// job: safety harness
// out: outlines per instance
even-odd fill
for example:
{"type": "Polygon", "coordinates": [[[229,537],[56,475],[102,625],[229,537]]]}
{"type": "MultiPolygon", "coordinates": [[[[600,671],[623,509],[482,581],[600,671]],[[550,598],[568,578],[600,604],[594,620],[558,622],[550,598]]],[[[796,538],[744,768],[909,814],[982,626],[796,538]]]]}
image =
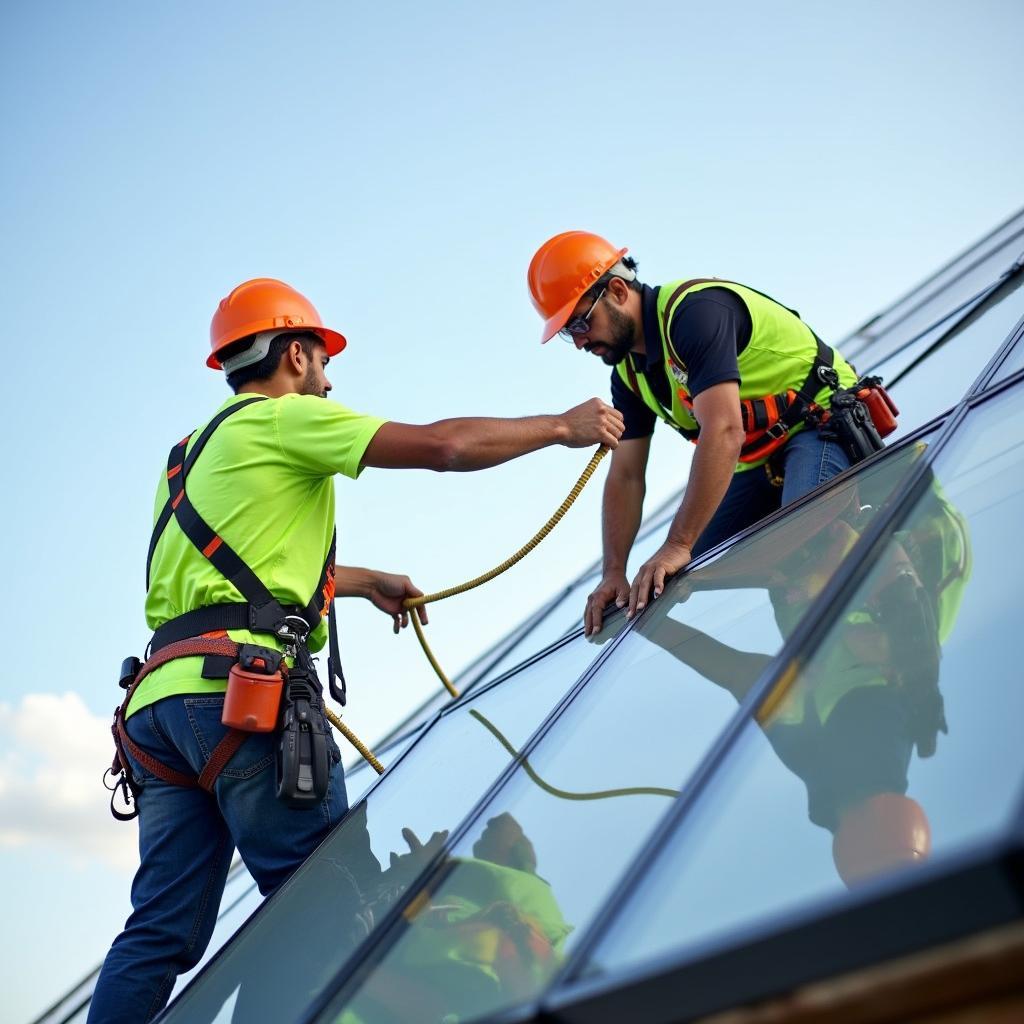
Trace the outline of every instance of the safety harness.
{"type": "MultiPolygon", "coordinates": [[[[745,463],[757,462],[774,453],[787,441],[790,431],[818,410],[815,398],[821,387],[827,385],[833,390],[838,388],[840,380],[834,365],[834,351],[812,331],[816,344],[815,357],[800,388],[752,399],[742,399],[740,403],[745,438],[739,454],[739,461],[745,463]]],[[[670,314],[680,296],[693,287],[703,284],[733,284],[716,278],[686,280],[673,291],[662,313],[662,327],[670,373],[676,380],[685,379],[686,368],[673,349],[670,339],[670,314]]],[[[666,408],[651,388],[658,405],[661,418],[683,436],[696,444],[701,428],[690,428],[679,424],[673,417],[671,408],[666,408]]],[[[631,354],[624,362],[628,385],[631,391],[644,400],[631,354]]],[[[693,399],[682,386],[676,390],[678,397],[691,416],[694,409],[693,399]]],[[[783,305],[764,293],[743,285],[777,305],[783,305]]],[[[783,307],[799,319],[797,311],[783,307]]]]}
{"type": "Polygon", "coordinates": [[[123,662],[119,684],[128,691],[121,705],[115,709],[112,730],[116,752],[106,779],[113,779],[111,811],[118,820],[129,820],[139,813],[128,795],[137,796],[139,786],[132,777],[125,754],[126,750],[149,772],[170,784],[212,791],[217,778],[250,733],[230,727],[198,775],[185,774],[170,767],[143,751],[127,734],[124,715],[139,685],[151,672],[177,658],[203,656],[203,678],[227,678],[232,665],[239,661],[271,671],[279,668],[288,675],[282,721],[305,736],[286,746],[284,773],[278,764],[278,795],[294,806],[303,806],[319,786],[299,785],[326,776],[324,729],[314,711],[322,702],[321,688],[305,641],[325,615],[329,617],[329,686],[332,697],[344,706],[346,698],[333,605],[336,532],[332,540],[314,595],[304,607],[281,605],[237,552],[198,514],[184,487],[189,473],[215,431],[227,418],[266,396],[252,396],[223,410],[208,424],[187,453],[191,433],[172,447],[167,461],[168,499],[155,524],[147,559],[146,581],[149,588],[151,563],[159,540],[173,515],[185,536],[246,599],[242,602],[219,603],[189,611],[162,624],[153,634],[144,663],[133,657],[123,662]],[[234,642],[226,633],[232,628],[273,635],[285,643],[285,654],[296,662],[289,672],[277,650],[234,642]],[[113,803],[119,790],[130,812],[120,811],[113,803]]]}

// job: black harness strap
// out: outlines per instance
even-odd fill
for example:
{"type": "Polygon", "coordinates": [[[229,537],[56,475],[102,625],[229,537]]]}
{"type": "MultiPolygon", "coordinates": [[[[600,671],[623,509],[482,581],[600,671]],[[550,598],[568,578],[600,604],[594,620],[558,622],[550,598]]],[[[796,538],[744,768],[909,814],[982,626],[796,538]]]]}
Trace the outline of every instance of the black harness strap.
{"type": "Polygon", "coordinates": [[[330,692],[343,706],[346,701],[345,683],[342,670],[333,603],[336,547],[336,530],[333,535],[317,586],[305,607],[283,606],[237,553],[198,513],[187,494],[185,483],[192,466],[217,428],[233,413],[255,402],[265,400],[265,396],[254,396],[221,411],[205,428],[186,455],[190,435],[174,446],[168,455],[167,470],[169,497],[156,525],[150,547],[150,559],[160,535],[173,515],[188,539],[240,593],[245,600],[201,607],[171,619],[156,630],[150,644],[150,652],[154,653],[175,642],[219,630],[244,629],[255,632],[274,632],[288,616],[303,620],[311,632],[325,615],[329,615],[329,658],[330,692]]]}
{"type": "MultiPolygon", "coordinates": [[[[187,475],[212,435],[223,421],[242,409],[256,402],[265,400],[266,396],[257,395],[247,399],[220,411],[210,422],[197,439],[184,461],[183,474],[187,475]]],[[[172,502],[173,494],[171,494],[159,515],[152,534],[146,562],[146,589],[149,590],[151,566],[158,542],[173,514],[172,502]]],[[[189,434],[178,444],[184,453],[193,434],[189,434]]]]}

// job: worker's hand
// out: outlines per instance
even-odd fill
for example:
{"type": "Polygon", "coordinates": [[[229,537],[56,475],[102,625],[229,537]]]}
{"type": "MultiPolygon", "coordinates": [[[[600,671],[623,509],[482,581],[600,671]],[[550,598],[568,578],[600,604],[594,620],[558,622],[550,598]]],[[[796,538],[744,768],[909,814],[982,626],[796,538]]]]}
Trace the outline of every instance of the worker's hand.
{"type": "MultiPolygon", "coordinates": [[[[422,596],[423,592],[412,584],[408,576],[377,571],[371,571],[368,590],[366,596],[378,609],[393,617],[395,635],[409,624],[409,611],[402,606],[405,598],[422,596]]],[[[428,623],[426,606],[421,606],[415,609],[422,624],[428,623]]]]}
{"type": "Polygon", "coordinates": [[[595,590],[588,596],[584,616],[585,636],[596,635],[602,628],[604,610],[613,600],[618,608],[625,607],[629,598],[630,587],[625,573],[613,573],[605,575],[595,590]]]}
{"type": "Polygon", "coordinates": [[[624,429],[624,421],[621,413],[598,398],[594,398],[569,410],[561,417],[568,429],[568,436],[563,442],[564,446],[576,448],[599,444],[604,445],[612,449],[616,448],[624,429]]]}
{"type": "Polygon", "coordinates": [[[397,884],[407,884],[442,850],[448,836],[448,830],[434,832],[426,843],[422,843],[410,828],[402,828],[402,835],[409,848],[409,853],[399,855],[393,851],[390,855],[389,874],[391,882],[397,884]]]}
{"type": "Polygon", "coordinates": [[[686,546],[666,541],[650,559],[642,565],[630,589],[627,618],[631,618],[645,607],[653,590],[653,598],[659,597],[664,589],[666,579],[684,568],[692,559],[691,550],[686,546]]]}

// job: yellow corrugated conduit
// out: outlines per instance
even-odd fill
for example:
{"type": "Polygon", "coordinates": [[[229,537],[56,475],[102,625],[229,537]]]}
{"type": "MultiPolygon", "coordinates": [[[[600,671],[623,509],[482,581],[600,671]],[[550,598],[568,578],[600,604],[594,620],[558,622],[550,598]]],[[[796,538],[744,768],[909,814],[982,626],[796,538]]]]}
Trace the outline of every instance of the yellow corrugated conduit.
{"type": "MultiPolygon", "coordinates": [[[[416,634],[424,653],[441,682],[453,699],[458,697],[459,693],[441,667],[428,644],[415,609],[421,606],[438,602],[474,589],[492,580],[514,566],[541,543],[561,520],[576,500],[609,450],[606,446],[600,446],[597,450],[565,499],[548,520],[532,538],[512,555],[493,569],[462,584],[419,597],[406,599],[403,603],[405,608],[413,613],[411,617],[416,634]]],[[[379,775],[385,768],[369,748],[352,732],[332,710],[325,709],[326,717],[358,751],[379,775]]]]}

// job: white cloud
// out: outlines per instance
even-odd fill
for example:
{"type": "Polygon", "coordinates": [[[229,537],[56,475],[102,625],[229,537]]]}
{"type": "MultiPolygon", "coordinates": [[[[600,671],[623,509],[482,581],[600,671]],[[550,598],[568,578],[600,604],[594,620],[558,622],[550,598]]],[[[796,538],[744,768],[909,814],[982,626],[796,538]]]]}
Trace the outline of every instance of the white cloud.
{"type": "Polygon", "coordinates": [[[78,695],[70,692],[62,694],[44,693],[26,694],[16,706],[0,702],[0,846],[16,847],[48,846],[70,854],[70,864],[80,865],[99,860],[125,872],[133,871],[138,862],[136,824],[115,821],[109,811],[109,796],[100,779],[114,752],[108,720],[92,714],[78,695]]]}

